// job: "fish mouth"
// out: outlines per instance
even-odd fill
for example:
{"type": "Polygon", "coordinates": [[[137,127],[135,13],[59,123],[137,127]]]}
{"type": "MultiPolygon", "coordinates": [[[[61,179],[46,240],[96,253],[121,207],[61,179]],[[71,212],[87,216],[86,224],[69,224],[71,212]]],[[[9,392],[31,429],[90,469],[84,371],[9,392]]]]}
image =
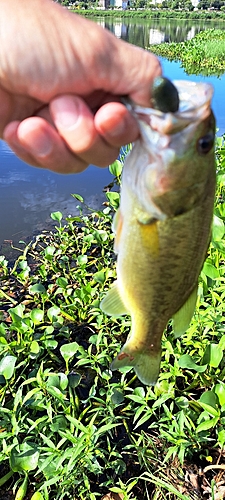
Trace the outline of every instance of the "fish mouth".
{"type": "Polygon", "coordinates": [[[179,108],[174,112],[166,112],[156,109],[133,105],[131,109],[138,122],[140,131],[140,139],[133,148],[132,162],[127,161],[124,166],[122,185],[126,185],[135,198],[143,213],[140,220],[146,220],[146,215],[153,219],[162,220],[182,213],[194,207],[203,196],[207,180],[206,169],[201,168],[202,162],[207,161],[206,156],[198,154],[198,141],[210,135],[212,139],[209,151],[213,151],[213,140],[215,133],[215,124],[211,107],[211,102],[213,94],[213,87],[207,83],[192,82],[175,80],[173,83],[179,94],[179,108]]]}
{"type": "Polygon", "coordinates": [[[145,124],[147,124],[151,131],[159,132],[160,134],[169,135],[177,133],[185,128],[192,123],[204,120],[211,113],[211,102],[213,95],[213,87],[208,83],[196,82],[181,80],[175,80],[172,82],[177,89],[179,97],[179,110],[173,113],[169,112],[166,113],[150,107],[146,107],[135,105],[130,103],[126,105],[139,122],[141,133],[146,134],[146,129],[145,124]]]}

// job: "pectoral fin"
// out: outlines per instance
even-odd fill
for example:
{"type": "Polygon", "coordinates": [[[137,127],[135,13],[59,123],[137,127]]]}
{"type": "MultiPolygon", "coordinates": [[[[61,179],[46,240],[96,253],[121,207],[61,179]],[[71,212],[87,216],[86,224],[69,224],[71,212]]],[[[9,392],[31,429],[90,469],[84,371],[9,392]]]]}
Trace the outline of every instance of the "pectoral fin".
{"type": "Polygon", "coordinates": [[[103,300],[101,302],[100,307],[105,314],[116,317],[119,316],[130,313],[127,311],[119,294],[117,282],[115,282],[112,287],[107,293],[103,300]]]}
{"type": "Polygon", "coordinates": [[[198,287],[195,287],[193,291],[187,300],[177,313],[173,316],[173,326],[174,334],[175,338],[177,338],[183,334],[188,328],[195,310],[196,304],[198,287]]]}

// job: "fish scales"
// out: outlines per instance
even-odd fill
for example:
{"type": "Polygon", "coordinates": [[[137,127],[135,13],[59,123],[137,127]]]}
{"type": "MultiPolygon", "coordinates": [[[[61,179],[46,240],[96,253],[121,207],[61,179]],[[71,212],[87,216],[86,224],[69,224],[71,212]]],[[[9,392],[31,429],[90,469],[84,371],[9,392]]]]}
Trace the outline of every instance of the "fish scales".
{"type": "Polygon", "coordinates": [[[215,131],[215,125],[210,106],[212,91],[208,84],[194,84],[191,88],[183,82],[176,82],[182,100],[183,94],[189,92],[195,104],[195,93],[199,94],[199,104],[194,105],[181,102],[185,109],[173,114],[150,110],[146,121],[136,113],[140,125],[141,139],[137,141],[130,155],[125,162],[122,180],[121,202],[115,225],[116,238],[114,247],[118,253],[117,264],[117,283],[103,300],[101,306],[103,311],[114,316],[126,313],[131,315],[131,330],[127,342],[112,364],[112,370],[125,366],[132,366],[143,383],[151,386],[156,383],[160,367],[161,349],[161,338],[169,320],[174,317],[174,329],[177,336],[185,332],[193,315],[196,301],[198,279],[206,254],[209,242],[215,190],[215,171],[213,142],[215,131]],[[166,119],[169,124],[165,126],[166,119]]]}

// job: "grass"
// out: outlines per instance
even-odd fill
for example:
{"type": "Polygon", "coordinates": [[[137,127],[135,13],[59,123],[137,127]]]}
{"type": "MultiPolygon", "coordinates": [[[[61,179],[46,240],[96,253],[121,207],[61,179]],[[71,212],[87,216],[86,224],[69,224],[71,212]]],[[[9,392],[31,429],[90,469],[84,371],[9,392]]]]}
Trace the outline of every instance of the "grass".
{"type": "Polygon", "coordinates": [[[225,33],[223,30],[209,29],[211,30],[202,31],[190,40],[184,42],[176,43],[174,42],[169,44],[165,43],[150,46],[150,50],[156,54],[171,60],[181,61],[181,65],[188,74],[214,75],[218,76],[224,74],[225,70],[225,33]]]}
{"type": "MultiPolygon", "coordinates": [[[[16,500],[86,500],[109,499],[113,500],[214,499],[221,498],[225,484],[224,470],[225,466],[225,364],[224,360],[225,340],[224,326],[225,310],[224,244],[225,220],[225,138],[219,138],[217,146],[217,162],[218,182],[212,240],[200,279],[197,309],[189,329],[181,339],[174,341],[171,324],[164,333],[162,363],[159,379],[154,388],[142,386],[132,371],[110,373],[109,364],[127,336],[130,326],[130,317],[107,318],[99,308],[100,301],[116,276],[111,227],[112,216],[119,203],[119,193],[107,190],[105,205],[102,210],[85,212],[86,208],[80,195],[73,195],[80,208],[80,215],[68,218],[62,225],[62,214],[56,211],[51,215],[56,224],[55,231],[42,233],[22,249],[16,261],[10,264],[4,255],[0,257],[1,288],[0,293],[0,473],[1,500],[12,498],[16,500]]],[[[111,187],[119,180],[122,165],[118,160],[110,167],[114,178],[111,187]]]]}
{"type": "Polygon", "coordinates": [[[75,12],[84,16],[91,17],[105,17],[128,18],[153,19],[162,19],[166,18],[173,19],[191,19],[195,20],[216,21],[225,19],[225,14],[222,10],[208,11],[209,10],[190,11],[183,9],[179,10],[171,9],[165,9],[160,6],[156,8],[148,7],[150,8],[126,10],[118,9],[112,9],[106,10],[90,8],[86,9],[74,9],[74,13],[75,12]]]}

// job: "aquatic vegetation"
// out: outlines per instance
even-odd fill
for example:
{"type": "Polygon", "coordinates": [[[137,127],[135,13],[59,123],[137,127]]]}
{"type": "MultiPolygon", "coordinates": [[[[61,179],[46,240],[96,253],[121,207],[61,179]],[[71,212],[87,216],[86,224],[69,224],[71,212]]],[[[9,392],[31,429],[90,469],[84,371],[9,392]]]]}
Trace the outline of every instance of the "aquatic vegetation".
{"type": "Polygon", "coordinates": [[[225,12],[216,10],[215,11],[201,10],[195,11],[183,9],[173,9],[163,8],[159,5],[157,8],[151,4],[148,9],[142,8],[135,8],[124,10],[116,8],[117,9],[112,8],[108,10],[94,9],[95,8],[87,9],[75,9],[74,12],[81,15],[86,16],[90,18],[98,17],[125,18],[156,19],[164,19],[162,18],[171,19],[188,19],[218,21],[218,19],[224,20],[225,16],[225,12]]]}
{"type": "Polygon", "coordinates": [[[149,49],[156,54],[166,58],[170,60],[181,61],[181,66],[183,67],[187,74],[199,74],[207,76],[212,75],[219,76],[225,72],[225,32],[221,30],[209,29],[211,30],[202,31],[190,40],[178,43],[164,43],[157,45],[152,45],[149,49]]]}
{"type": "MultiPolygon", "coordinates": [[[[217,146],[217,163],[218,181],[212,240],[206,262],[201,273],[196,313],[186,334],[180,339],[174,340],[171,323],[164,333],[161,372],[155,388],[144,387],[130,371],[112,373],[109,369],[110,363],[126,337],[130,327],[129,317],[107,318],[99,307],[101,299],[115,278],[115,259],[111,226],[112,216],[119,203],[119,192],[107,190],[107,200],[102,210],[85,213],[82,198],[78,195],[73,195],[80,208],[80,215],[63,221],[61,212],[53,212],[52,217],[56,224],[55,231],[42,233],[27,245],[14,263],[9,263],[4,255],[0,257],[1,288],[0,293],[0,469],[0,489],[2,497],[9,488],[14,490],[14,498],[38,500],[96,500],[110,493],[125,499],[179,499],[215,498],[224,489],[225,401],[224,323],[225,313],[225,258],[225,141],[220,137],[217,146]],[[221,470],[213,467],[221,464],[221,470]]],[[[122,165],[118,160],[110,168],[116,179],[111,183],[119,182],[122,165]]]]}

